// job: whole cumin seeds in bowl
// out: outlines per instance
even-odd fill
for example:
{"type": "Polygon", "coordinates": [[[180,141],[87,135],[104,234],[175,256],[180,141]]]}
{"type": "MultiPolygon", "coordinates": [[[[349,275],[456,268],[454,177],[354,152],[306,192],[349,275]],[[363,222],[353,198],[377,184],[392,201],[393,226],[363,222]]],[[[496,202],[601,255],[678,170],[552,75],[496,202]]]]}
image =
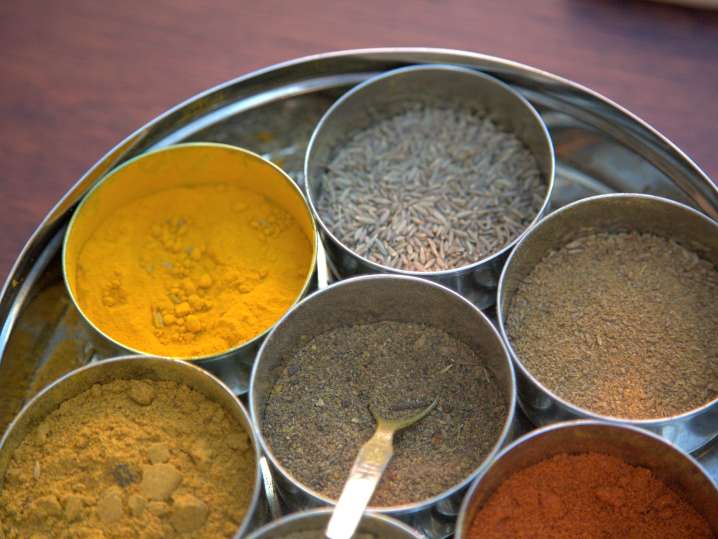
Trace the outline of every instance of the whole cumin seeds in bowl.
{"type": "Polygon", "coordinates": [[[545,126],[534,108],[508,85],[477,71],[456,66],[420,65],[397,69],[370,79],[347,92],[327,112],[317,126],[308,146],[305,164],[307,197],[320,227],[332,271],[342,277],[368,273],[393,273],[424,277],[448,286],[482,307],[495,304],[495,290],[502,264],[517,238],[545,213],[553,187],[554,165],[553,146],[545,126]]]}
{"type": "Polygon", "coordinates": [[[532,421],[539,426],[565,419],[585,418],[618,421],[656,432],[690,453],[718,435],[718,275],[718,224],[700,213],[677,202],[648,195],[618,194],[593,197],[575,202],[550,215],[523,237],[508,260],[499,285],[498,314],[500,329],[516,366],[520,404],[532,421]]]}

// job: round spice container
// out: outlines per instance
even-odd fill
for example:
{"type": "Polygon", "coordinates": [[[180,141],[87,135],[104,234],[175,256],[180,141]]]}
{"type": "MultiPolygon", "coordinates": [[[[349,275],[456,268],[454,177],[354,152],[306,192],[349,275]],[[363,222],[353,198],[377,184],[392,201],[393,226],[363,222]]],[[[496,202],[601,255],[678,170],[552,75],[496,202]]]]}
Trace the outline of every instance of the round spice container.
{"type": "Polygon", "coordinates": [[[100,336],[122,351],[193,361],[217,375],[237,393],[245,393],[253,360],[263,337],[285,312],[308,291],[314,272],[317,236],[311,213],[300,190],[282,170],[253,153],[232,146],[210,143],[192,143],[173,146],[142,154],[109,173],[84,198],[70,222],[63,247],[64,277],[70,296],[86,321],[100,336]]]}
{"type": "Polygon", "coordinates": [[[421,65],[397,69],[370,79],[344,94],[326,113],[314,131],[306,153],[305,172],[308,200],[318,221],[332,271],[342,277],[370,273],[392,273],[424,277],[459,291],[480,307],[494,305],[498,277],[507,254],[519,236],[546,212],[554,182],[554,155],[552,143],[544,123],[532,106],[509,86],[478,71],[455,66],[421,65]]]}
{"type": "Polygon", "coordinates": [[[54,536],[59,528],[74,536],[114,538],[185,536],[200,538],[233,537],[237,532],[246,533],[254,516],[261,493],[258,450],[249,418],[242,405],[226,386],[205,371],[188,363],[159,358],[129,356],[87,365],[60,378],[28,402],[3,435],[0,445],[0,535],[6,537],[54,536]]]}
{"type": "Polygon", "coordinates": [[[644,430],[596,421],[575,421],[553,425],[533,431],[506,447],[470,488],[463,502],[457,526],[456,539],[512,537],[540,539],[550,537],[694,537],[711,538],[718,535],[718,488],[694,459],[666,441],[644,430]]]}
{"type": "Polygon", "coordinates": [[[509,258],[499,284],[498,314],[500,329],[517,368],[519,403],[536,426],[567,419],[585,418],[618,421],[656,432],[690,453],[718,435],[718,308],[714,300],[718,291],[718,225],[704,215],[679,203],[648,195],[618,194],[598,196],[578,201],[551,214],[524,236],[509,258]]]}
{"type": "Polygon", "coordinates": [[[462,297],[439,285],[414,277],[374,275],[344,280],[303,300],[274,328],[261,348],[252,375],[249,399],[251,413],[261,446],[276,474],[278,487],[292,506],[334,504],[360,447],[373,434],[375,423],[368,406],[390,418],[437,400],[437,407],[417,424],[396,435],[394,455],[370,503],[371,510],[398,516],[425,532],[433,526],[431,515],[437,512],[449,517],[456,514],[463,490],[510,436],[514,419],[515,388],[512,366],[500,337],[484,314],[462,297]]]}
{"type": "MultiPolygon", "coordinates": [[[[324,533],[332,513],[332,508],[323,508],[291,514],[273,522],[251,533],[246,539],[324,539],[324,533]]],[[[420,539],[424,536],[401,522],[383,515],[366,514],[362,519],[354,536],[357,539],[420,539]]]]}

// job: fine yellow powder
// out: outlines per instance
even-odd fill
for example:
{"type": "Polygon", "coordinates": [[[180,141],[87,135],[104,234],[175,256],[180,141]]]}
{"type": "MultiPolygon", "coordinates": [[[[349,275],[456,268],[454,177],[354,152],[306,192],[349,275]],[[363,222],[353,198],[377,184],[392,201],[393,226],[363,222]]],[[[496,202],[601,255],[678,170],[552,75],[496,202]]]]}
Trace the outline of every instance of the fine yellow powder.
{"type": "Polygon", "coordinates": [[[216,403],[185,385],[169,381],[139,380],[118,380],[105,384],[99,384],[64,402],[42,422],[29,432],[14,453],[4,476],[0,493],[0,537],[7,539],[93,538],[100,539],[181,537],[187,539],[231,538],[238,531],[250,504],[255,481],[256,459],[248,434],[216,403]]]}
{"type": "Polygon", "coordinates": [[[109,214],[80,250],[76,278],[76,294],[80,307],[97,327],[124,346],[146,353],[186,358],[220,353],[252,339],[272,326],[296,300],[305,282],[311,266],[312,247],[309,239],[293,217],[273,201],[255,192],[223,184],[171,188],[135,200],[109,214]]]}

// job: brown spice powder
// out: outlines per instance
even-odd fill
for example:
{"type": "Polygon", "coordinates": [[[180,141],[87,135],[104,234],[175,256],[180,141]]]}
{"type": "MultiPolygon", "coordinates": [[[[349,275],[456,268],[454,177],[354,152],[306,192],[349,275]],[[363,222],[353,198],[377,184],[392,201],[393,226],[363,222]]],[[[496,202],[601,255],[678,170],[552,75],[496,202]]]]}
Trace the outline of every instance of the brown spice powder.
{"type": "Polygon", "coordinates": [[[529,467],[514,474],[501,485],[475,517],[468,535],[469,539],[529,538],[534,539],[574,538],[595,539],[613,538],[654,539],[713,538],[712,533],[706,521],[690,506],[645,468],[633,466],[615,457],[594,453],[575,455],[561,454],[529,467]]]}
{"type": "Polygon", "coordinates": [[[288,358],[270,394],[264,413],[263,430],[269,445],[280,462],[306,486],[337,500],[361,445],[374,434],[375,422],[369,410],[370,405],[385,417],[405,416],[408,410],[426,406],[437,396],[438,406],[421,421],[396,435],[394,442],[394,455],[371,501],[372,506],[385,506],[416,502],[438,494],[457,484],[479,466],[498,439],[507,413],[507,406],[490,371],[484,367],[480,354],[442,330],[418,324],[386,321],[338,328],[316,337],[288,358]]]}
{"type": "Polygon", "coordinates": [[[509,309],[507,321],[509,335],[516,352],[530,372],[552,392],[574,404],[600,414],[637,419],[664,417],[688,411],[718,397],[718,272],[712,264],[674,241],[650,234],[630,233],[599,233],[583,237],[550,254],[536,266],[518,288],[509,309]]]}
{"type": "Polygon", "coordinates": [[[119,380],[100,385],[64,402],[30,433],[15,452],[6,472],[0,499],[0,537],[7,539],[25,537],[42,538],[122,538],[135,537],[146,539],[169,537],[202,538],[231,537],[237,530],[249,505],[255,478],[255,457],[247,434],[231,420],[221,407],[187,386],[167,381],[119,380]]]}

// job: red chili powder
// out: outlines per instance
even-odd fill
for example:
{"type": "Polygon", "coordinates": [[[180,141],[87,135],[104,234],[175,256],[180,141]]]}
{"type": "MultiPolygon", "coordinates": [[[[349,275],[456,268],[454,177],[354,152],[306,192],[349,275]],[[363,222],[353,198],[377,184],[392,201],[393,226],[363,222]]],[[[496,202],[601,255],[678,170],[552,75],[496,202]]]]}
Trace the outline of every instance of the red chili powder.
{"type": "Polygon", "coordinates": [[[587,453],[576,455],[560,454],[516,473],[501,485],[477,515],[470,527],[469,539],[512,538],[656,538],[714,538],[707,521],[647,469],[630,465],[620,459],[603,454],[587,453]]]}

